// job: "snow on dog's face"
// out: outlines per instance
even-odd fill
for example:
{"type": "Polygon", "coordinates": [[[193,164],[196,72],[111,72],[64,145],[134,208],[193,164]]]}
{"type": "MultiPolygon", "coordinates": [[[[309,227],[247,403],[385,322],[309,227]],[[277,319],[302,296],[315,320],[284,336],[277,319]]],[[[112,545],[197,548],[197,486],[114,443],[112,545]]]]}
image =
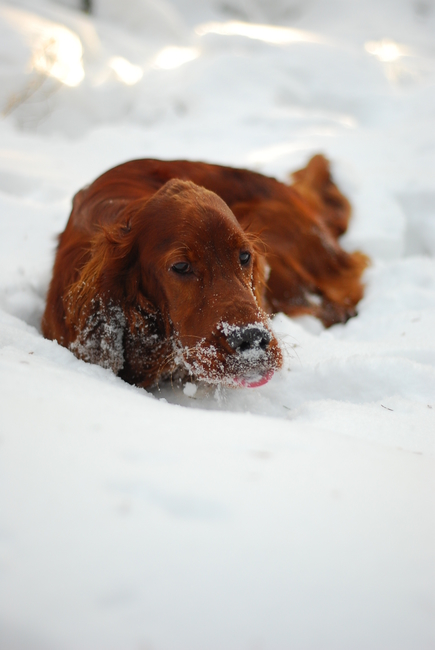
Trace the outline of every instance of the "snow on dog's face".
{"type": "Polygon", "coordinates": [[[282,355],[268,318],[260,306],[262,290],[264,284],[262,260],[249,236],[245,233],[228,207],[217,195],[189,182],[174,180],[169,182],[146,204],[147,224],[140,236],[141,263],[143,282],[147,287],[147,296],[160,311],[168,339],[172,339],[173,351],[167,366],[167,373],[179,367],[197,379],[212,383],[221,383],[231,386],[258,386],[267,382],[282,364],[282,355]]]}

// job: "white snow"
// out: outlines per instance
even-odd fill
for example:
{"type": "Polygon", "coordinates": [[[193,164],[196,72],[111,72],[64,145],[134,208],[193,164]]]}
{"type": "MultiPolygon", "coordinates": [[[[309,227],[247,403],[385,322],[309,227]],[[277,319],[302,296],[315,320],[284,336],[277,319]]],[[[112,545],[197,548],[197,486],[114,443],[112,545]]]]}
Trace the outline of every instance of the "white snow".
{"type": "Polygon", "coordinates": [[[0,3],[0,311],[0,647],[5,650],[423,650],[434,648],[435,548],[435,3],[431,0],[172,0],[95,0],[91,18],[78,11],[79,0],[18,0],[0,3]],[[77,360],[71,352],[41,337],[40,322],[58,234],[65,226],[74,192],[111,166],[136,157],[185,158],[249,167],[284,179],[317,151],[330,157],[336,179],[352,201],[355,213],[342,245],[368,253],[373,261],[365,276],[366,293],[356,318],[325,331],[315,319],[276,317],[272,323],[285,351],[284,369],[262,388],[236,390],[194,383],[170,385],[152,393],[127,385],[106,369],[77,360]]]}

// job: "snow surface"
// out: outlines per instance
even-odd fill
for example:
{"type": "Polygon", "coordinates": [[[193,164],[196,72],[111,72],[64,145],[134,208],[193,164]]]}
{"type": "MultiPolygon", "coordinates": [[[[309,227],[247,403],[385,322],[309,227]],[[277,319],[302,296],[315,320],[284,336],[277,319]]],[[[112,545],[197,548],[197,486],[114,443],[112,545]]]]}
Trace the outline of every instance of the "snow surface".
{"type": "Polygon", "coordinates": [[[0,4],[0,340],[0,401],[1,507],[0,530],[0,647],[4,650],[424,650],[434,649],[435,548],[434,473],[435,400],[435,5],[433,0],[216,0],[96,0],[92,19],[77,10],[78,1],[17,0],[0,4]],[[273,322],[286,354],[285,367],[265,387],[242,390],[218,389],[192,383],[148,392],[127,385],[107,370],[77,360],[69,351],[41,337],[39,326],[53,260],[56,234],[64,229],[73,193],[111,166],[134,157],[189,158],[247,167],[284,179],[319,150],[332,159],[335,176],[352,201],[355,215],[342,243],[350,250],[361,249],[373,258],[365,277],[366,293],[355,319],[327,330],[310,317],[293,321],[279,314],[273,322]]]}

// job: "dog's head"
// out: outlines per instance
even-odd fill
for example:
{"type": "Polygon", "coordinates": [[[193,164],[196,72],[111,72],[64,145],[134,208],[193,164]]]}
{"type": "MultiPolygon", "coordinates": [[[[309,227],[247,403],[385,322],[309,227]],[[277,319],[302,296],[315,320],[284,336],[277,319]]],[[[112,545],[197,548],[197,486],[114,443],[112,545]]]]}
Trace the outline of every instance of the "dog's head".
{"type": "Polygon", "coordinates": [[[260,304],[264,281],[264,264],[252,238],[245,233],[229,208],[217,195],[188,181],[170,180],[145,205],[138,237],[142,284],[148,300],[159,310],[164,324],[166,336],[172,339],[174,348],[173,361],[198,379],[213,383],[244,386],[256,386],[266,382],[282,363],[281,352],[267,317],[260,304]]]}
{"type": "Polygon", "coordinates": [[[233,386],[258,386],[264,384],[282,364],[282,355],[266,314],[260,306],[264,285],[264,261],[256,248],[253,238],[246,234],[229,208],[217,195],[188,181],[170,180],[150,198],[137,200],[126,207],[115,225],[102,231],[96,239],[92,253],[79,281],[70,292],[70,303],[78,305],[81,312],[82,331],[94,332],[101,339],[109,337],[110,341],[87,339],[88,358],[80,336],[70,347],[77,353],[79,346],[82,358],[109,366],[133,383],[148,386],[178,369],[199,380],[233,386]],[[117,341],[118,350],[114,361],[99,358],[104,350],[110,348],[112,339],[117,341]]]}

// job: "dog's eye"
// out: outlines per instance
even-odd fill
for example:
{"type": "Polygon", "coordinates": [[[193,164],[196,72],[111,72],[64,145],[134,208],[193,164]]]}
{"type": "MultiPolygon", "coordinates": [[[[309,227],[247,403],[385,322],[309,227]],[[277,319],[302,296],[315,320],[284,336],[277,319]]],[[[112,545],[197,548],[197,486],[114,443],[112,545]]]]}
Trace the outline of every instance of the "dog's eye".
{"type": "Polygon", "coordinates": [[[191,270],[190,264],[186,262],[180,262],[172,265],[171,269],[177,273],[180,274],[186,274],[190,272],[191,270]]]}
{"type": "Polygon", "coordinates": [[[245,266],[250,262],[251,258],[251,253],[247,251],[241,251],[239,257],[240,262],[242,266],[245,266]]]}

